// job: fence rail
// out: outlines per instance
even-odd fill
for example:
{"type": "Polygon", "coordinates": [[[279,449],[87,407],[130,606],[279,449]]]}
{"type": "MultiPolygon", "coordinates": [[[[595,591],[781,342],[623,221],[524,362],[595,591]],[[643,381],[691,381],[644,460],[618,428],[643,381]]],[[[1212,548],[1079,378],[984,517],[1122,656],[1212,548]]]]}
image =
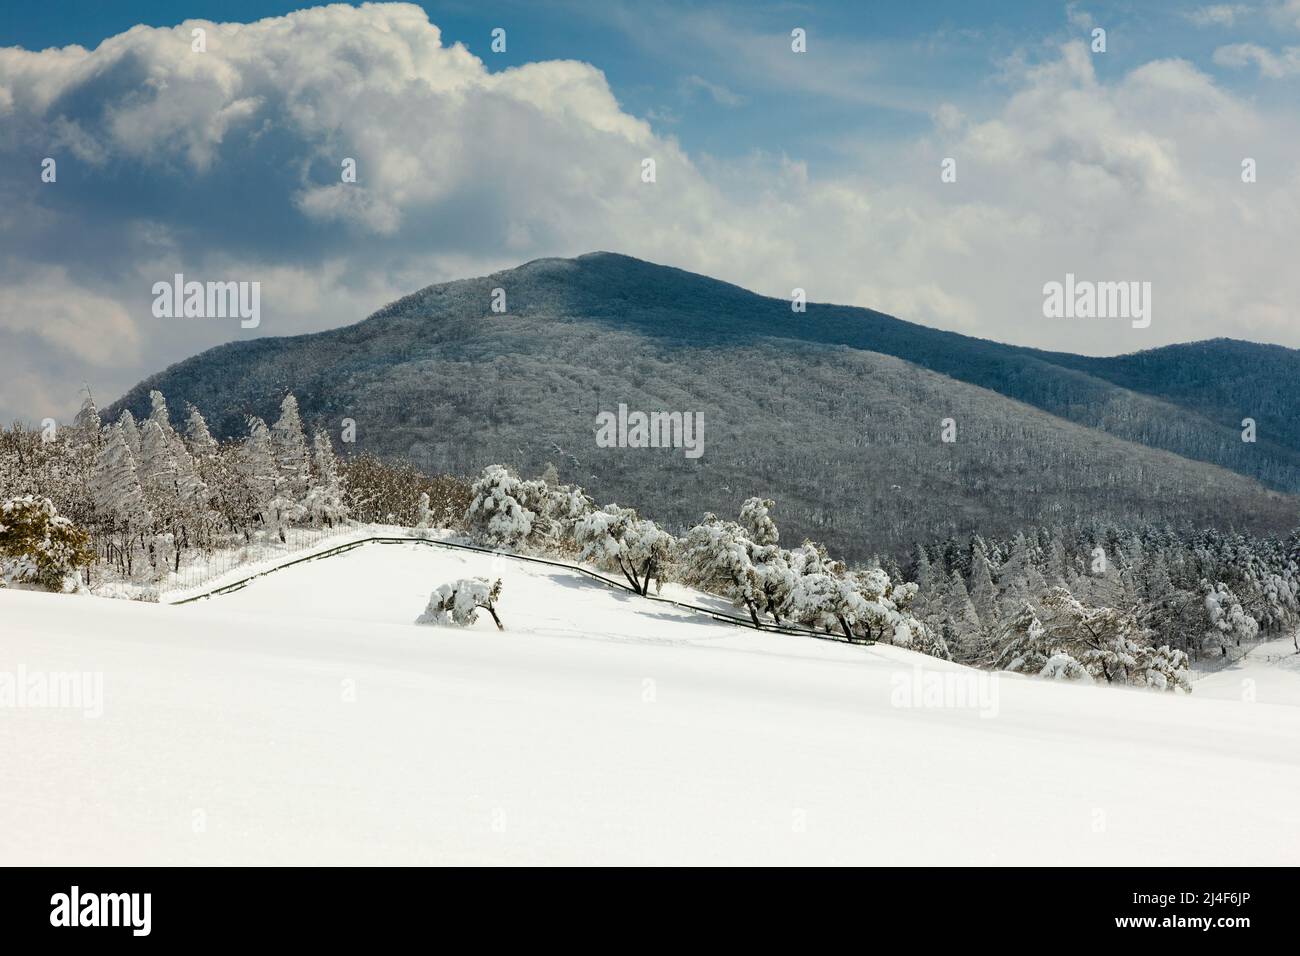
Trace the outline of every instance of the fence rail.
{"type": "Polygon", "coordinates": [[[787,634],[862,646],[874,644],[872,640],[850,640],[842,635],[795,626],[761,623],[703,606],[654,595],[642,595],[625,583],[578,565],[533,556],[516,554],[462,543],[425,538],[377,535],[349,541],[323,551],[301,556],[201,593],[170,602],[175,605],[183,605],[238,591],[260,578],[292,566],[336,556],[370,544],[415,544],[454,550],[469,551],[554,567],[584,575],[604,585],[649,600],[704,614],[717,621],[760,631],[787,634]]]}

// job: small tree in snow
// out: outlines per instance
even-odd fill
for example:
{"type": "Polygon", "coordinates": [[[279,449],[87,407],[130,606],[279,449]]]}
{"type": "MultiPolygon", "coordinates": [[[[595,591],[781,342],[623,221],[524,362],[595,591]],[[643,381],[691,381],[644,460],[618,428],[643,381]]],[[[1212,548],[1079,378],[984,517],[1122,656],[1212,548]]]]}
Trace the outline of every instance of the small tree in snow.
{"type": "Polygon", "coordinates": [[[0,581],[6,584],[16,582],[30,583],[49,590],[62,591],[71,578],[73,582],[78,569],[94,560],[87,533],[59,514],[50,498],[27,495],[5,500],[0,506],[0,581]]]}
{"type": "Polygon", "coordinates": [[[672,554],[675,539],[650,520],[640,519],[635,511],[610,504],[601,510],[592,512],[576,522],[574,534],[582,559],[604,569],[620,571],[638,594],[647,595],[652,580],[658,581],[672,554]]]}
{"type": "Polygon", "coordinates": [[[488,610],[499,631],[504,629],[496,610],[496,605],[503,584],[499,578],[494,584],[481,577],[474,577],[443,584],[432,592],[426,609],[416,620],[415,624],[468,627],[477,621],[478,609],[488,610]]]}

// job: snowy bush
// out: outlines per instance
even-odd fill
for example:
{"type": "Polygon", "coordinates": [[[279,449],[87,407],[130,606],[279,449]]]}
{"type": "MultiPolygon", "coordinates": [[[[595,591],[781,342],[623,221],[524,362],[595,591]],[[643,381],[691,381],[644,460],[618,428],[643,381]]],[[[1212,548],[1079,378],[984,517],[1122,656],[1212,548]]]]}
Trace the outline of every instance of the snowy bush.
{"type": "Polygon", "coordinates": [[[573,534],[582,560],[590,562],[600,568],[621,572],[637,594],[648,594],[651,581],[659,582],[663,569],[672,558],[675,540],[652,521],[640,519],[635,511],[611,504],[599,511],[594,511],[575,521],[573,534]]]}
{"type": "Polygon", "coordinates": [[[707,514],[704,521],[692,528],[682,540],[679,547],[678,566],[684,583],[731,600],[734,606],[746,608],[755,626],[760,624],[758,616],[761,607],[762,593],[760,581],[750,556],[750,541],[742,528],[737,524],[720,520],[715,515],[707,514]]]}
{"type": "Polygon", "coordinates": [[[90,563],[95,558],[87,533],[59,514],[51,499],[30,495],[6,499],[0,506],[0,582],[33,584],[49,590],[62,591],[70,584],[75,585],[77,569],[90,563]]]}
{"type": "Polygon", "coordinates": [[[523,547],[534,535],[541,532],[538,510],[529,505],[537,505],[545,500],[547,491],[544,481],[526,482],[502,465],[489,465],[472,485],[471,490],[473,496],[465,517],[466,528],[474,538],[489,546],[516,549],[523,547]]]}
{"type": "Polygon", "coordinates": [[[415,624],[469,627],[477,621],[478,609],[488,610],[499,630],[504,629],[496,611],[496,602],[500,595],[502,584],[500,578],[492,585],[486,578],[477,577],[459,580],[441,585],[432,592],[426,610],[416,619],[415,624]]]}

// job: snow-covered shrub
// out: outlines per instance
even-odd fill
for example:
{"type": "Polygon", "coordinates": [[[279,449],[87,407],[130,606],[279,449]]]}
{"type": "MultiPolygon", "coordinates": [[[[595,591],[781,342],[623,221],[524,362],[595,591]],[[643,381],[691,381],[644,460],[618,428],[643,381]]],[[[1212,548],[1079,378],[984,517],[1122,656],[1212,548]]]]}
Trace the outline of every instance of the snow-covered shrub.
{"type": "Polygon", "coordinates": [[[761,584],[750,555],[751,542],[742,528],[735,523],[720,520],[714,514],[706,514],[703,521],[691,529],[679,544],[678,567],[684,584],[730,599],[734,606],[747,609],[755,626],[760,624],[758,614],[762,604],[761,584]]]}
{"type": "Polygon", "coordinates": [[[1093,681],[1191,692],[1186,653],[1152,645],[1150,632],[1140,625],[1136,612],[1107,607],[1092,607],[1081,603],[1064,585],[1049,589],[1040,601],[1045,618],[1041,626],[1027,604],[1017,618],[1016,637],[998,658],[1005,668],[1057,679],[1080,679],[1078,667],[1093,681]]]}
{"type": "Polygon", "coordinates": [[[551,548],[563,554],[576,552],[581,549],[576,537],[578,523],[595,510],[595,503],[579,486],[573,485],[554,484],[543,479],[542,483],[546,489],[542,514],[546,518],[548,541],[551,548]]]}
{"type": "Polygon", "coordinates": [[[664,568],[671,560],[675,543],[674,538],[650,520],[640,519],[635,511],[610,504],[601,510],[589,512],[574,523],[574,539],[580,551],[580,558],[605,570],[620,571],[638,594],[648,594],[651,581],[659,582],[664,568]]]}
{"type": "Polygon", "coordinates": [[[488,610],[499,630],[504,629],[496,610],[496,604],[503,584],[499,578],[494,584],[481,577],[474,577],[443,584],[432,592],[426,610],[416,619],[415,624],[468,627],[477,621],[478,609],[488,610]]]}
{"type": "Polygon", "coordinates": [[[59,514],[51,499],[30,495],[6,499],[0,506],[0,580],[4,583],[30,583],[49,590],[62,591],[68,583],[75,584],[77,570],[94,560],[95,554],[90,547],[87,533],[59,514]]]}
{"type": "Polygon", "coordinates": [[[743,503],[739,516],[739,524],[745,531],[751,541],[760,546],[775,545],[779,542],[779,532],[769,512],[775,505],[774,500],[751,497],[743,503]]]}
{"type": "Polygon", "coordinates": [[[1046,662],[1037,675],[1042,678],[1053,680],[1066,680],[1092,684],[1093,680],[1087,669],[1069,654],[1063,651],[1056,651],[1046,662]]]}
{"type": "Polygon", "coordinates": [[[472,537],[488,546],[515,549],[523,548],[532,538],[545,536],[542,526],[548,490],[544,482],[523,480],[502,465],[489,465],[471,487],[472,499],[465,516],[465,524],[472,537]]]}
{"type": "Polygon", "coordinates": [[[908,610],[916,592],[915,585],[895,585],[883,569],[871,568],[866,570],[844,571],[816,571],[800,576],[795,583],[789,604],[790,617],[798,623],[830,629],[837,626],[849,641],[875,641],[938,650],[941,646],[946,654],[946,645],[908,610]]]}
{"type": "Polygon", "coordinates": [[[1159,647],[1148,647],[1142,649],[1136,670],[1142,682],[1151,688],[1173,692],[1179,690],[1190,693],[1192,689],[1186,653],[1180,650],[1172,650],[1167,644],[1159,647]]]}

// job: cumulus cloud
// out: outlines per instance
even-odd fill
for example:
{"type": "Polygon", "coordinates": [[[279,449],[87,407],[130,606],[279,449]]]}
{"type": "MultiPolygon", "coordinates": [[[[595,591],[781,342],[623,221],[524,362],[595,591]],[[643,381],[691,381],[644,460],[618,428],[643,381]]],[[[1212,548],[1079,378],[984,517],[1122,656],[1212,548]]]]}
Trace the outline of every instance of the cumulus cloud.
{"type": "Polygon", "coordinates": [[[429,283],[492,271],[536,257],[608,249],[707,273],[775,296],[805,287],[810,298],[883,308],[905,318],[992,338],[1063,349],[1114,353],[1217,334],[1300,344],[1292,314],[1300,283],[1292,268],[1300,184],[1291,161],[1300,144],[1293,120],[1261,114],[1185,61],[1162,59],[1103,82],[1084,43],[1071,43],[1039,61],[1008,66],[1006,99],[981,113],[932,102],[928,133],[887,143],[864,135],[849,171],[812,173],[799,156],[755,153],[728,162],[690,155],[671,135],[622,109],[601,72],[585,62],[551,60],[493,73],[459,44],[448,45],[418,6],[321,7],[249,24],[184,23],[172,29],[135,28],[92,49],[0,50],[0,164],[30,174],[0,178],[0,380],[0,414],[36,419],[73,408],[83,378],[110,400],[141,377],[200,349],[246,335],[303,333],[353,322],[390,300],[429,283]],[[1150,330],[1043,320],[1041,286],[1069,271],[1084,278],[1153,281],[1156,313],[1150,330]],[[262,323],[255,331],[221,320],[162,320],[152,317],[150,288],[180,271],[188,278],[261,281],[262,323]],[[1242,184],[1239,165],[1246,155],[1259,159],[1259,183],[1242,184]],[[57,182],[40,182],[40,160],[58,158],[57,182]],[[657,183],[642,183],[639,164],[648,156],[657,162],[657,183]],[[944,157],[957,160],[957,182],[939,181],[944,157]],[[207,29],[207,53],[191,52],[193,28],[207,29]],[[355,160],[356,183],[342,181],[344,160],[355,160]]]}

